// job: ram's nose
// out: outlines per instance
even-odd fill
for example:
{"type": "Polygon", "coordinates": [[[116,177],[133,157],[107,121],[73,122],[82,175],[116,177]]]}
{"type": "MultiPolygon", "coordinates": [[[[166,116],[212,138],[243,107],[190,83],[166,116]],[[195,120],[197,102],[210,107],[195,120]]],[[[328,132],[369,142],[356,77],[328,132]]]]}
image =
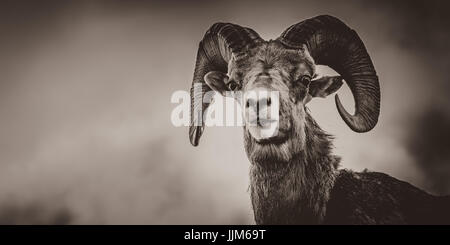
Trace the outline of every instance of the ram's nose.
{"type": "Polygon", "coordinates": [[[279,99],[278,92],[273,90],[268,89],[264,87],[257,87],[257,88],[247,91],[244,96],[245,116],[246,124],[250,130],[250,132],[254,138],[259,139],[267,138],[272,137],[276,135],[278,129],[279,113],[279,99]]]}

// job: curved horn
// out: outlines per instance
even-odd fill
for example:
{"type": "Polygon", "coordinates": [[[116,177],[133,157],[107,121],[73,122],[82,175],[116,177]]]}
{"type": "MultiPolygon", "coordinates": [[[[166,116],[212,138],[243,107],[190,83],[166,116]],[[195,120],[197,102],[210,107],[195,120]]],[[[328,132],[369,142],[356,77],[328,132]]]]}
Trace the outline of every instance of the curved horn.
{"type": "Polygon", "coordinates": [[[377,123],[379,115],[380,103],[380,89],[377,75],[369,55],[362,41],[354,30],[351,29],[340,20],[332,16],[322,15],[301,22],[291,26],[283,32],[278,39],[286,46],[290,48],[301,49],[304,44],[317,64],[327,65],[337,71],[344,79],[350,88],[355,100],[355,114],[351,116],[344,108],[337,94],[335,98],[337,108],[339,113],[348,126],[353,130],[357,132],[366,132],[372,129],[377,123]]]}
{"type": "Polygon", "coordinates": [[[212,91],[205,82],[204,77],[209,71],[219,71],[227,73],[228,64],[232,57],[237,59],[246,55],[246,50],[253,47],[262,40],[256,32],[248,28],[229,23],[215,23],[207,31],[199,45],[193,80],[191,88],[191,119],[189,131],[190,142],[193,146],[197,146],[204,129],[203,115],[209,104],[203,103],[203,99],[205,92],[212,91]]]}

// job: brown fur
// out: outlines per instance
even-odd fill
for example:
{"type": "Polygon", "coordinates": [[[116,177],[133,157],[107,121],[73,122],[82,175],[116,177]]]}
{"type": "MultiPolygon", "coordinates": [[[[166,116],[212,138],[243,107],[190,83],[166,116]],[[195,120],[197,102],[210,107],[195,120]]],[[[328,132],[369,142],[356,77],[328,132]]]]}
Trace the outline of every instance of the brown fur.
{"type": "Polygon", "coordinates": [[[248,56],[234,59],[230,62],[228,74],[231,80],[240,84],[244,92],[250,90],[259,82],[258,77],[262,75],[270,77],[271,82],[264,84],[270,89],[280,92],[280,117],[279,126],[280,141],[266,144],[258,144],[251,136],[248,130],[244,127],[245,150],[252,164],[250,173],[251,181],[250,189],[255,218],[257,224],[290,224],[311,223],[316,224],[323,221],[330,190],[333,185],[339,158],[330,154],[332,146],[329,135],[323,132],[306,110],[308,87],[296,81],[303,75],[315,76],[314,62],[307,50],[292,50],[286,49],[276,41],[270,41],[248,52],[248,56]]]}
{"type": "MultiPolygon", "coordinates": [[[[310,99],[308,83],[301,82],[303,77],[314,77],[315,73],[314,61],[306,49],[287,49],[277,41],[268,41],[252,49],[245,55],[231,58],[228,68],[228,82],[234,82],[246,92],[262,86],[269,90],[279,92],[279,128],[278,135],[265,142],[257,142],[251,135],[248,127],[244,126],[245,150],[252,164],[251,171],[251,194],[256,222],[260,224],[278,224],[321,223],[324,218],[329,194],[334,182],[335,174],[339,159],[331,154],[330,136],[323,132],[308,113],[305,105],[310,99]]],[[[210,86],[223,93],[227,86],[223,82],[222,76],[211,72],[206,79],[210,86]]]]}
{"type": "MultiPolygon", "coordinates": [[[[306,113],[306,122],[304,126],[305,135],[303,147],[299,143],[302,139],[295,137],[290,138],[285,149],[277,153],[277,161],[271,161],[270,154],[278,149],[271,149],[267,152],[261,152],[262,157],[266,155],[266,159],[250,156],[252,164],[250,173],[251,181],[250,188],[253,208],[257,224],[317,224],[323,221],[326,211],[326,204],[329,198],[330,191],[333,186],[337,167],[340,159],[330,154],[332,146],[330,136],[323,132],[308,113],[306,113]]],[[[249,135],[245,133],[245,144],[248,153],[255,143],[249,135]]]]}

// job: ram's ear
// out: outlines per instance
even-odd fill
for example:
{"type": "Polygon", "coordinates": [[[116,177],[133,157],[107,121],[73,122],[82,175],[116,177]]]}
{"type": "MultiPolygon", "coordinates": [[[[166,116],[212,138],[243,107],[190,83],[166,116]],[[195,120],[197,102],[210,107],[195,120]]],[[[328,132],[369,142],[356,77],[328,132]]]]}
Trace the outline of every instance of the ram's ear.
{"type": "Polygon", "coordinates": [[[314,80],[312,80],[309,86],[309,95],[312,97],[319,97],[324,98],[329,95],[335,92],[342,86],[343,82],[343,80],[341,76],[325,76],[314,80]]]}
{"type": "Polygon", "coordinates": [[[216,91],[220,93],[222,96],[226,96],[226,92],[230,90],[228,88],[226,85],[228,82],[229,78],[225,73],[217,71],[212,71],[207,73],[204,77],[204,79],[206,83],[211,89],[216,91]]]}

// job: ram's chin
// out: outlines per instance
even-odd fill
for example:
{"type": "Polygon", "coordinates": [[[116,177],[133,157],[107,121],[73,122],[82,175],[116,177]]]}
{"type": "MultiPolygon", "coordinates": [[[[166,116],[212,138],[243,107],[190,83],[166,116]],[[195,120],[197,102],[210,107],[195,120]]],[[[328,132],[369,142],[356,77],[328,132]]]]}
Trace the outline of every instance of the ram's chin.
{"type": "Polygon", "coordinates": [[[289,135],[285,133],[280,133],[275,136],[267,137],[257,138],[252,135],[251,131],[246,131],[246,146],[247,154],[249,158],[252,163],[264,166],[273,166],[274,164],[285,163],[290,162],[291,158],[289,135]]]}
{"type": "Polygon", "coordinates": [[[262,164],[288,163],[291,159],[290,154],[288,143],[285,142],[280,144],[260,144],[256,143],[250,156],[251,161],[255,163],[262,164]]]}

